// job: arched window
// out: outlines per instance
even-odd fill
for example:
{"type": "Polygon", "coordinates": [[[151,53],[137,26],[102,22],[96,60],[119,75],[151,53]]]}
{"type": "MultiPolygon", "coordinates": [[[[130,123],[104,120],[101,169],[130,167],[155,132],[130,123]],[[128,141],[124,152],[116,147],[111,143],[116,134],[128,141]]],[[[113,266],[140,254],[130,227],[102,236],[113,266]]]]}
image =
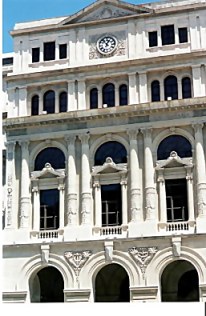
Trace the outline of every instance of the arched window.
{"type": "Polygon", "coordinates": [[[192,150],[190,142],[184,137],[180,135],[171,135],[162,140],[158,147],[157,154],[157,159],[159,160],[163,159],[167,159],[172,151],[175,151],[179,157],[183,158],[186,157],[192,157],[192,150]]]}
{"type": "Polygon", "coordinates": [[[126,163],[127,161],[127,153],[125,148],[121,143],[114,141],[110,141],[101,145],[97,150],[95,154],[95,165],[103,165],[108,157],[112,158],[113,162],[116,163],[126,163]]]}
{"type": "Polygon", "coordinates": [[[121,86],[120,84],[119,91],[119,101],[120,103],[118,104],[123,105],[127,105],[128,103],[128,89],[126,84],[122,84],[121,86]]]}
{"type": "Polygon", "coordinates": [[[59,112],[67,112],[67,93],[65,92],[61,92],[59,96],[59,112]]]}
{"type": "Polygon", "coordinates": [[[43,149],[37,156],[35,160],[35,165],[34,170],[39,171],[37,170],[42,170],[45,166],[46,163],[50,163],[52,168],[57,169],[64,169],[65,167],[65,158],[64,154],[59,148],[53,147],[50,147],[43,149]]]}
{"type": "Polygon", "coordinates": [[[167,99],[170,98],[174,100],[174,99],[178,99],[178,91],[177,78],[175,77],[176,76],[170,75],[166,77],[164,81],[164,88],[165,100],[169,100],[167,99]]]}
{"type": "Polygon", "coordinates": [[[52,90],[47,91],[44,95],[43,102],[43,110],[46,111],[48,112],[46,113],[55,113],[55,92],[52,90]]]}
{"type": "Polygon", "coordinates": [[[183,100],[185,98],[191,98],[191,81],[189,77],[184,77],[182,80],[182,96],[183,100]]]}
{"type": "Polygon", "coordinates": [[[38,115],[39,113],[39,97],[38,95],[34,95],[32,98],[31,103],[31,113],[32,117],[34,115],[38,115]]]}
{"type": "Polygon", "coordinates": [[[90,109],[94,109],[98,108],[98,89],[96,88],[94,88],[90,90],[90,109]]]}
{"type": "Polygon", "coordinates": [[[115,106],[115,91],[114,84],[110,83],[103,85],[103,92],[102,90],[103,96],[103,104],[107,104],[108,107],[112,107],[115,106]]]}
{"type": "Polygon", "coordinates": [[[158,80],[154,80],[151,84],[151,100],[152,102],[159,101],[160,101],[160,84],[158,80]]]}

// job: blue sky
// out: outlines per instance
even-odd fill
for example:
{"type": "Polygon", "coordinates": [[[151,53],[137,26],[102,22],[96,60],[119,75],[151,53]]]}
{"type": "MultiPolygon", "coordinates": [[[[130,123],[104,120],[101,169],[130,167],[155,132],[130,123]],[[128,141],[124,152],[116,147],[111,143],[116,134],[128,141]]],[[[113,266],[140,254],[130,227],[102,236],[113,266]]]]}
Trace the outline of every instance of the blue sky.
{"type": "MultiPolygon", "coordinates": [[[[77,12],[87,6],[95,2],[95,0],[3,0],[3,8],[2,12],[3,18],[3,53],[12,52],[13,48],[12,39],[9,33],[14,27],[15,23],[36,20],[53,17],[65,16],[70,15],[77,12]]],[[[133,4],[137,4],[149,2],[154,2],[154,0],[130,0],[126,1],[125,1],[133,4]]]]}

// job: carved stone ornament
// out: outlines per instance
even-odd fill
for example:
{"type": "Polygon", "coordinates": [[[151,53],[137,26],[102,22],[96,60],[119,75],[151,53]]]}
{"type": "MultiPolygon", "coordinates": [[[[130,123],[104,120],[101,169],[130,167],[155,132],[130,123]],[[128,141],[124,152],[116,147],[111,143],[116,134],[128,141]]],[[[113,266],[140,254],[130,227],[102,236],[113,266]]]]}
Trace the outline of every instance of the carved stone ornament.
{"type": "Polygon", "coordinates": [[[101,166],[96,166],[92,168],[92,176],[94,176],[98,174],[111,173],[121,172],[126,173],[127,169],[127,168],[126,164],[115,164],[112,159],[111,157],[107,157],[105,163],[101,166]]]}
{"type": "Polygon", "coordinates": [[[134,260],[139,266],[140,267],[144,280],[145,274],[145,272],[148,265],[151,261],[158,250],[158,248],[156,247],[132,247],[134,248],[129,248],[128,252],[134,260]]]}
{"type": "Polygon", "coordinates": [[[193,166],[191,158],[187,159],[183,158],[185,159],[180,158],[176,152],[174,151],[173,150],[170,154],[170,155],[166,160],[160,161],[157,163],[156,170],[158,170],[162,168],[182,167],[191,167],[193,166]]]}
{"type": "Polygon", "coordinates": [[[65,171],[63,170],[54,170],[51,165],[50,163],[46,163],[44,168],[40,171],[33,171],[31,174],[32,181],[34,179],[38,179],[38,178],[51,176],[52,177],[64,177],[65,175],[65,171]]]}
{"type": "Polygon", "coordinates": [[[79,275],[82,268],[85,264],[87,260],[88,260],[92,253],[91,251],[87,250],[83,251],[75,252],[69,251],[64,253],[64,256],[69,265],[72,267],[75,273],[77,281],[78,281],[79,275]]]}

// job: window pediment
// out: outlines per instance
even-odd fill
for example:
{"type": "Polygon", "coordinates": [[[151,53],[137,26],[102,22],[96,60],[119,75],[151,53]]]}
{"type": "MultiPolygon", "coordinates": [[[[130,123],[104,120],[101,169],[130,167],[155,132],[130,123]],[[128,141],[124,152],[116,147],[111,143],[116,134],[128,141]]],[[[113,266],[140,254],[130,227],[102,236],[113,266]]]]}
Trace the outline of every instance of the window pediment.
{"type": "Polygon", "coordinates": [[[156,170],[158,170],[162,168],[169,168],[186,167],[191,167],[193,166],[192,161],[192,159],[184,158],[180,158],[175,151],[172,151],[167,159],[163,161],[157,162],[156,170]]]}
{"type": "Polygon", "coordinates": [[[115,164],[112,159],[113,158],[107,157],[105,163],[101,166],[97,166],[93,167],[92,174],[92,175],[103,174],[107,174],[123,172],[125,173],[127,171],[127,167],[126,164],[115,164]]]}
{"type": "Polygon", "coordinates": [[[53,178],[62,178],[66,175],[65,174],[64,170],[54,170],[51,166],[51,164],[47,163],[46,163],[44,168],[40,171],[33,171],[31,174],[32,179],[36,179],[53,178]]]}

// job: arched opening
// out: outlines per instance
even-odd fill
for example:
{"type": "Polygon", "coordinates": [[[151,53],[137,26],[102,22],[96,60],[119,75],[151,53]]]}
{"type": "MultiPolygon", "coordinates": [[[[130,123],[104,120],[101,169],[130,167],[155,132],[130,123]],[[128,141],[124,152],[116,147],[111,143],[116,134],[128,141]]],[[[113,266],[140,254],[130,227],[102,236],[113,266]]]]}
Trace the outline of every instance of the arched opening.
{"type": "Polygon", "coordinates": [[[130,300],[129,282],[129,278],[127,273],[123,267],[118,264],[109,264],[101,269],[98,273],[95,280],[95,302],[129,302],[130,300]]]}
{"type": "Polygon", "coordinates": [[[172,100],[177,99],[178,99],[178,91],[177,78],[175,76],[169,75],[171,76],[167,76],[164,81],[164,88],[165,100],[168,100],[170,97],[172,100]]]}
{"type": "Polygon", "coordinates": [[[113,162],[117,164],[118,163],[126,163],[127,161],[127,152],[125,148],[121,143],[114,141],[110,141],[101,145],[97,150],[95,154],[95,165],[103,165],[108,157],[112,158],[113,162]]]}
{"type": "Polygon", "coordinates": [[[65,92],[61,92],[59,96],[59,112],[67,112],[67,93],[65,92]]]}
{"type": "Polygon", "coordinates": [[[192,302],[199,301],[199,283],[198,274],[194,266],[190,262],[183,260],[178,260],[169,264],[164,270],[161,277],[161,297],[163,302],[192,302]]]}
{"type": "Polygon", "coordinates": [[[157,154],[157,160],[167,159],[172,151],[175,151],[179,157],[183,158],[188,157],[192,157],[192,148],[190,142],[184,137],[180,135],[171,135],[162,140],[158,147],[157,154]]]}
{"type": "Polygon", "coordinates": [[[154,80],[151,84],[151,98],[152,102],[159,101],[160,101],[160,84],[158,80],[154,80]]]}
{"type": "Polygon", "coordinates": [[[35,275],[35,276],[30,279],[30,296],[31,302],[47,303],[51,303],[64,302],[64,283],[63,278],[61,274],[56,268],[52,267],[46,267],[42,269],[35,275]]]}
{"type": "Polygon", "coordinates": [[[40,114],[39,113],[39,97],[40,96],[36,95],[32,97],[31,104],[31,114],[32,116],[40,114]]]}
{"type": "Polygon", "coordinates": [[[127,105],[128,103],[128,89],[126,84],[122,84],[121,86],[120,84],[119,91],[119,99],[120,105],[127,105]]]}
{"type": "Polygon", "coordinates": [[[103,98],[103,104],[107,104],[108,107],[112,107],[115,106],[115,91],[114,84],[110,83],[103,85],[103,92],[102,90],[103,98]]]}
{"type": "Polygon", "coordinates": [[[94,88],[90,90],[90,109],[94,109],[98,108],[98,89],[96,88],[94,88]]]}
{"type": "Polygon", "coordinates": [[[53,147],[48,147],[44,149],[36,156],[34,169],[35,171],[42,170],[45,166],[46,163],[50,163],[52,168],[57,169],[64,169],[65,167],[65,158],[64,154],[59,148],[53,147]]]}
{"type": "Polygon", "coordinates": [[[44,112],[45,110],[48,114],[51,113],[55,113],[55,92],[52,90],[47,91],[44,95],[43,100],[43,106],[44,112]]]}

